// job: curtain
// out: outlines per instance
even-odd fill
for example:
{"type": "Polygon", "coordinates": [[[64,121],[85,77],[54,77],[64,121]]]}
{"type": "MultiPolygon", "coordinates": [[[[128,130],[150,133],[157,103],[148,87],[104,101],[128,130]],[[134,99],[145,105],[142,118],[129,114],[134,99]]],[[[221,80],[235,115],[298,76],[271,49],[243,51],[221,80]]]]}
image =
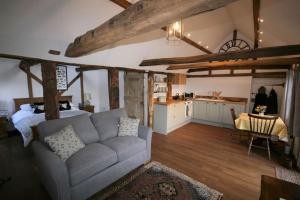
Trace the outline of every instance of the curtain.
{"type": "MultiPolygon", "coordinates": [[[[293,152],[294,157],[299,160],[300,150],[300,70],[299,65],[294,69],[293,84],[293,91],[294,91],[292,96],[293,98],[293,102],[289,103],[291,104],[291,117],[288,125],[289,125],[290,128],[289,129],[290,135],[293,135],[294,137],[293,152]]],[[[298,161],[298,166],[300,169],[299,163],[298,161]]]]}
{"type": "Polygon", "coordinates": [[[287,74],[287,78],[285,92],[285,100],[282,102],[284,103],[282,107],[282,116],[288,128],[289,134],[290,136],[294,135],[294,130],[293,132],[294,126],[295,108],[296,88],[299,71],[295,64],[292,69],[289,70],[287,74]]]}
{"type": "Polygon", "coordinates": [[[295,78],[295,92],[294,107],[293,114],[294,112],[293,123],[293,127],[292,132],[293,130],[293,135],[296,137],[300,137],[300,71],[299,64],[298,66],[295,71],[296,71],[295,78]]]}

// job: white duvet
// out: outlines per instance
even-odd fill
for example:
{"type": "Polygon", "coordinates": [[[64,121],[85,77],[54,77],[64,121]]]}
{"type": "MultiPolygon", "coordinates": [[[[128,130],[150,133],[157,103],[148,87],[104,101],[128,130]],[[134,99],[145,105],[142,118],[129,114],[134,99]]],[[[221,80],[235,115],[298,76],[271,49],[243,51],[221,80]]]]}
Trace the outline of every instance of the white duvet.
{"type": "MultiPolygon", "coordinates": [[[[24,143],[24,147],[26,147],[30,142],[33,138],[32,133],[31,126],[35,126],[39,124],[41,122],[45,121],[45,114],[43,113],[39,114],[35,114],[31,111],[27,111],[21,110],[17,112],[12,116],[12,123],[13,121],[15,127],[21,134],[23,138],[24,143]]],[[[88,112],[76,109],[71,109],[73,110],[60,111],[60,118],[63,118],[70,117],[83,114],[88,112]]]]}

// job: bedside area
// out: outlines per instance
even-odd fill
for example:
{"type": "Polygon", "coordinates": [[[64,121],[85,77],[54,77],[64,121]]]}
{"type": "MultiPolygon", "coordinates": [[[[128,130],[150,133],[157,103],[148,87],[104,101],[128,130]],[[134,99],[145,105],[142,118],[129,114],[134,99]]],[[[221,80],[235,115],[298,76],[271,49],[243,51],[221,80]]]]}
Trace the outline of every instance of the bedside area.
{"type": "Polygon", "coordinates": [[[1,115],[0,120],[0,139],[3,138],[7,137],[7,133],[8,123],[7,117],[2,117],[1,115]]]}
{"type": "Polygon", "coordinates": [[[82,110],[92,113],[94,113],[94,107],[96,106],[92,105],[83,105],[78,107],[80,108],[78,109],[82,110]]]}

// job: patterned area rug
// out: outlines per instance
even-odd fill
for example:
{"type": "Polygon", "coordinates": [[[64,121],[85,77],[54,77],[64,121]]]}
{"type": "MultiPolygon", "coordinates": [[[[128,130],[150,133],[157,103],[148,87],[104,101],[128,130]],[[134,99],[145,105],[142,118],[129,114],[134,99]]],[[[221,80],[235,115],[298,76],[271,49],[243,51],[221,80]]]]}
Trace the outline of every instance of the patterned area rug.
{"type": "Polygon", "coordinates": [[[157,162],[152,162],[147,165],[141,168],[135,173],[131,176],[110,189],[102,194],[95,195],[92,199],[95,200],[118,200],[122,199],[127,200],[219,200],[222,198],[222,194],[217,191],[212,189],[201,183],[196,181],[189,177],[173,169],[167,167],[157,162]]]}
{"type": "Polygon", "coordinates": [[[296,171],[289,170],[285,168],[281,167],[276,167],[275,169],[276,173],[276,177],[283,180],[294,183],[300,185],[300,173],[296,171]]]}

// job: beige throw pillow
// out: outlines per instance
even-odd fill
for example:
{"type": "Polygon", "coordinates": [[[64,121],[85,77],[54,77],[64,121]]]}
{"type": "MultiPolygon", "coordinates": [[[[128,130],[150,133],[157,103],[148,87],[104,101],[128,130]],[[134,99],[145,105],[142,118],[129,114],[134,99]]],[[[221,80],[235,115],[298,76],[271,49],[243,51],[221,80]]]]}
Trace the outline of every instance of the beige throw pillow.
{"type": "Polygon", "coordinates": [[[70,125],[55,133],[53,134],[44,138],[44,140],[50,147],[54,152],[57,155],[64,161],[65,161],[70,157],[76,152],[81,149],[85,147],[85,145],[76,134],[72,126],[70,125]]]}
{"type": "Polygon", "coordinates": [[[138,136],[138,127],[139,125],[140,119],[129,118],[125,117],[121,117],[120,119],[119,128],[118,136],[138,136]]]}

